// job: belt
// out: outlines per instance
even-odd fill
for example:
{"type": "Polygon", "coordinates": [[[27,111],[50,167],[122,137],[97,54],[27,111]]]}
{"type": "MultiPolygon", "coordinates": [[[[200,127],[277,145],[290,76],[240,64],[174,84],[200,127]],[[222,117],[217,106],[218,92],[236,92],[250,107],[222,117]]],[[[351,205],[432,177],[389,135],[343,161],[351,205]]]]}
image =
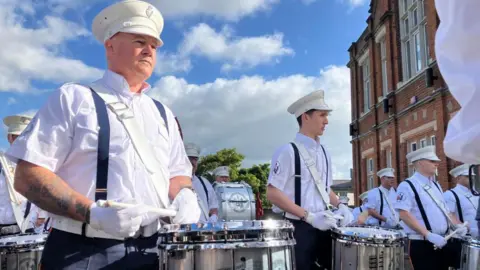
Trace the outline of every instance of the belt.
{"type": "Polygon", "coordinates": [[[408,238],[411,240],[426,240],[426,237],[423,236],[418,234],[410,234],[412,235],[408,235],[408,238]]]}
{"type": "MultiPolygon", "coordinates": [[[[51,227],[59,230],[79,235],[82,235],[82,229],[83,223],[66,217],[55,216],[53,219],[53,223],[51,227]]],[[[109,235],[103,231],[94,229],[89,225],[87,223],[85,231],[85,236],[89,238],[98,238],[119,240],[123,241],[125,239],[120,237],[109,235]]],[[[145,237],[149,237],[153,235],[158,232],[160,223],[156,221],[148,225],[141,227],[139,231],[135,236],[136,237],[141,236],[145,237]]]]}
{"type": "Polygon", "coordinates": [[[296,220],[300,220],[300,218],[292,214],[286,212],[285,211],[283,216],[286,218],[296,220]]]}

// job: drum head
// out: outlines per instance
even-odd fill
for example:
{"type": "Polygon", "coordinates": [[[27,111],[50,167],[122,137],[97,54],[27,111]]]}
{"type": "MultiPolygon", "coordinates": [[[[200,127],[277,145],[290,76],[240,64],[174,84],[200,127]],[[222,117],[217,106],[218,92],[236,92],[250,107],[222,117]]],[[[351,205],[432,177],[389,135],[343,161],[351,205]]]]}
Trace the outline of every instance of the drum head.
{"type": "Polygon", "coordinates": [[[398,240],[406,238],[406,234],[400,230],[389,229],[376,226],[351,226],[347,227],[343,227],[337,228],[332,230],[333,236],[339,238],[361,239],[390,240],[398,240]]]}
{"type": "Polygon", "coordinates": [[[17,235],[14,235],[10,236],[0,237],[0,247],[22,246],[27,245],[31,245],[44,244],[46,240],[48,235],[46,234],[21,234],[17,235]]]}

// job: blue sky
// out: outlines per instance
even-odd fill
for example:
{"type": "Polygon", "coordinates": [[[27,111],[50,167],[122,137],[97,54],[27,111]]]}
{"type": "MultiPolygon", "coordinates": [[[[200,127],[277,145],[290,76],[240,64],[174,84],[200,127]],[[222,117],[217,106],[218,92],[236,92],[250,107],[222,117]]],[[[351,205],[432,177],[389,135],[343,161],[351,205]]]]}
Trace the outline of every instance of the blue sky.
{"type": "MultiPolygon", "coordinates": [[[[297,129],[294,118],[285,111],[288,105],[303,95],[317,89],[325,89],[328,101],[335,109],[323,140],[332,154],[336,178],[348,178],[351,165],[351,148],[348,133],[350,118],[350,92],[349,71],[345,66],[348,61],[348,47],[365,29],[369,1],[355,0],[229,0],[229,5],[219,6],[216,0],[183,0],[167,1],[151,0],[165,16],[165,27],[162,35],[165,45],[160,49],[156,72],[148,81],[154,87],[149,94],[167,104],[179,118],[187,140],[199,144],[205,154],[227,147],[235,147],[246,156],[245,166],[268,161],[276,148],[292,139],[297,129]]],[[[103,48],[91,35],[91,21],[99,11],[114,1],[34,0],[8,0],[0,9],[0,31],[10,40],[0,53],[0,117],[21,113],[32,114],[42,106],[51,91],[66,82],[89,82],[101,76],[105,65],[103,48]]],[[[6,140],[0,140],[0,150],[8,147],[6,140]]]]}

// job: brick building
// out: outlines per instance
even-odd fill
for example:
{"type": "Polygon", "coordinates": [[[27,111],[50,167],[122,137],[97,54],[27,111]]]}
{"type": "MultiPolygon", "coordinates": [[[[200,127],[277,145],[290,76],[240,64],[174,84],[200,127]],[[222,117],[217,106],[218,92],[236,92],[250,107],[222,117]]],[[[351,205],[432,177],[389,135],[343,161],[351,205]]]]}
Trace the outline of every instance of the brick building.
{"type": "Polygon", "coordinates": [[[397,181],[401,181],[413,173],[412,165],[408,163],[405,157],[408,152],[429,145],[436,145],[437,154],[441,160],[438,179],[444,190],[453,186],[448,171],[455,166],[454,161],[447,159],[443,151],[442,142],[444,138],[448,121],[460,107],[450,94],[447,86],[439,73],[434,50],[434,39],[439,23],[433,0],[372,0],[367,21],[368,25],[357,41],[353,43],[349,49],[350,59],[348,66],[351,72],[352,122],[350,126],[351,143],[353,150],[353,166],[352,181],[355,192],[355,198],[364,191],[379,185],[376,172],[385,167],[395,167],[397,181]]]}

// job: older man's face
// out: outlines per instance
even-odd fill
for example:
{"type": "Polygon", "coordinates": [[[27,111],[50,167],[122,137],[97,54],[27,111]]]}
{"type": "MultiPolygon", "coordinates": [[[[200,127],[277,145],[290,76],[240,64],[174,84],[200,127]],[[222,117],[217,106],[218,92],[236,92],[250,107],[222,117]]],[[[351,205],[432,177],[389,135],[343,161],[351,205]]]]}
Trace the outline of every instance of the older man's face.
{"type": "Polygon", "coordinates": [[[135,77],[145,81],[151,76],[156,63],[156,49],[158,48],[159,44],[158,40],[152,37],[144,35],[125,33],[119,32],[110,39],[106,41],[105,45],[107,50],[107,55],[110,67],[113,71],[117,72],[127,78],[135,77]]]}

